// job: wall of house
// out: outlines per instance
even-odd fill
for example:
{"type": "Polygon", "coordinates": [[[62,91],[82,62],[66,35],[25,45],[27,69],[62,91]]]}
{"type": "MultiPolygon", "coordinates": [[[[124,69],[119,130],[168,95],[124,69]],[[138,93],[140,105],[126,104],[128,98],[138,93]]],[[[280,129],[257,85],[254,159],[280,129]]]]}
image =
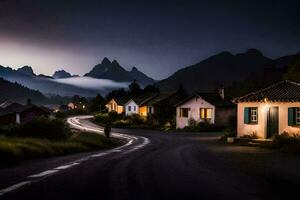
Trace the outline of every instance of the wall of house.
{"type": "Polygon", "coordinates": [[[176,110],[176,128],[183,128],[186,126],[188,126],[188,120],[192,118],[198,122],[200,122],[201,121],[200,116],[200,108],[211,108],[212,110],[212,118],[210,122],[213,123],[215,123],[215,107],[216,106],[212,105],[203,99],[201,98],[196,98],[196,97],[192,99],[177,107],[176,110]],[[190,110],[187,118],[181,117],[180,116],[180,108],[190,108],[190,110]]]}
{"type": "Polygon", "coordinates": [[[139,107],[135,102],[131,100],[132,101],[130,101],[126,104],[125,109],[126,109],[125,112],[126,115],[139,114],[139,107]],[[131,106],[131,111],[128,110],[129,106],[131,106]],[[135,111],[134,109],[135,106],[135,111]]]}
{"type": "Polygon", "coordinates": [[[300,107],[300,102],[296,103],[270,103],[266,102],[268,103],[238,103],[237,118],[237,129],[238,137],[255,133],[261,138],[266,138],[267,136],[267,113],[268,107],[278,107],[279,109],[279,133],[287,132],[291,134],[296,133],[300,133],[300,126],[289,126],[288,123],[288,108],[291,107],[300,107]],[[258,107],[258,123],[256,124],[245,124],[244,121],[244,108],[247,107],[258,107]]]}
{"type": "Polygon", "coordinates": [[[146,106],[141,106],[143,107],[139,107],[139,112],[140,116],[142,116],[146,117],[148,113],[148,107],[146,106]]]}
{"type": "Polygon", "coordinates": [[[124,107],[120,105],[118,105],[114,99],[110,100],[106,105],[107,109],[108,107],[108,112],[110,112],[114,111],[118,113],[119,114],[123,113],[124,107]]]}

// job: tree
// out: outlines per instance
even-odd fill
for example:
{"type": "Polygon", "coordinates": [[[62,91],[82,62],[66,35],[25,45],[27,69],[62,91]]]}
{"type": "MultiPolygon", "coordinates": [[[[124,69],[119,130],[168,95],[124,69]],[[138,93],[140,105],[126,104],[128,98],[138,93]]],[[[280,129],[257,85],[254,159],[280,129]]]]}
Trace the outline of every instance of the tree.
{"type": "Polygon", "coordinates": [[[140,86],[135,79],[128,87],[129,89],[129,93],[134,95],[138,95],[141,94],[142,90],[140,86]]]}
{"type": "Polygon", "coordinates": [[[178,94],[180,99],[184,99],[184,98],[188,97],[188,94],[184,88],[182,84],[180,84],[178,89],[176,93],[178,94]]]}
{"type": "Polygon", "coordinates": [[[97,96],[90,101],[89,106],[89,111],[91,112],[95,112],[99,111],[98,112],[104,109],[105,107],[105,100],[99,93],[97,96]]]}
{"type": "Polygon", "coordinates": [[[296,59],[298,60],[292,65],[288,66],[288,70],[287,73],[284,74],[283,79],[287,80],[291,80],[298,81],[300,80],[300,59],[296,59]]]}
{"type": "Polygon", "coordinates": [[[159,93],[160,91],[156,86],[152,85],[149,85],[147,86],[143,89],[144,94],[145,93],[159,93]]]}
{"type": "Polygon", "coordinates": [[[119,89],[115,90],[114,90],[107,94],[106,99],[106,100],[110,100],[110,99],[118,97],[122,97],[126,95],[127,94],[124,88],[119,89]]]}

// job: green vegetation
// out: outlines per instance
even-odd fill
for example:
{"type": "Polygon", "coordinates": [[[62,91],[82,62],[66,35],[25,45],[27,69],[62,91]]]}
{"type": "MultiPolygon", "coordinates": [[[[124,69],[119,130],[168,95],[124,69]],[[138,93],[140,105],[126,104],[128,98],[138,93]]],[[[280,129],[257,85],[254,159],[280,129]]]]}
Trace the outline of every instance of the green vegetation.
{"type": "Polygon", "coordinates": [[[174,123],[168,122],[164,123],[164,124],[160,123],[156,116],[154,115],[146,117],[142,117],[139,115],[135,114],[128,116],[123,115],[125,114],[118,114],[115,112],[112,112],[108,113],[102,113],[95,115],[94,120],[94,122],[103,126],[104,125],[108,123],[110,123],[112,127],[119,128],[133,128],[148,129],[167,130],[174,129],[175,126],[174,123]]]}
{"type": "Polygon", "coordinates": [[[0,128],[0,154],[1,166],[12,164],[23,160],[48,157],[81,152],[108,149],[120,145],[121,142],[115,139],[108,139],[101,135],[95,133],[85,132],[72,132],[67,124],[61,120],[49,120],[42,118],[19,125],[13,125],[0,128]]]}
{"type": "Polygon", "coordinates": [[[34,138],[24,138],[16,137],[0,136],[0,154],[1,166],[6,165],[29,159],[40,158],[55,156],[66,154],[97,150],[106,149],[111,148],[118,145],[117,141],[107,139],[103,136],[98,134],[92,133],[88,133],[85,132],[81,133],[72,135],[69,139],[63,141],[34,138]]]}
{"type": "Polygon", "coordinates": [[[300,136],[299,134],[295,134],[291,135],[289,133],[285,132],[283,133],[274,135],[274,137],[272,143],[269,145],[265,145],[265,147],[274,148],[274,149],[278,149],[281,151],[294,154],[300,155],[300,136]]]}
{"type": "Polygon", "coordinates": [[[213,132],[225,130],[223,129],[226,127],[222,126],[213,124],[206,122],[198,122],[190,120],[189,122],[189,126],[184,127],[183,129],[178,129],[182,131],[195,132],[213,132]]]}
{"type": "Polygon", "coordinates": [[[69,127],[62,119],[48,120],[49,119],[43,117],[38,119],[30,121],[29,122],[18,125],[19,124],[14,124],[6,126],[0,128],[0,134],[8,136],[21,137],[27,137],[43,139],[56,140],[64,140],[68,139],[71,135],[71,131],[69,127]]]}

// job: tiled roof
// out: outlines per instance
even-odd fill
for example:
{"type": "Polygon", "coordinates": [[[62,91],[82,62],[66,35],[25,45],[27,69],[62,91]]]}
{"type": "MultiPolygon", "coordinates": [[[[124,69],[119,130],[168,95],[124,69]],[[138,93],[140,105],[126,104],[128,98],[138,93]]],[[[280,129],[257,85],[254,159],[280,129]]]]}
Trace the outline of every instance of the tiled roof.
{"type": "Polygon", "coordinates": [[[250,93],[244,96],[235,99],[232,101],[236,103],[243,102],[262,102],[266,101],[275,102],[300,102],[300,83],[291,81],[282,81],[280,82],[275,84],[268,87],[255,92],[250,93]]]}
{"type": "MultiPolygon", "coordinates": [[[[131,99],[132,100],[138,105],[140,106],[148,102],[154,98],[159,94],[157,93],[148,93],[150,94],[146,94],[140,95],[131,99]]],[[[129,102],[128,100],[127,104],[129,102]]]]}
{"type": "Polygon", "coordinates": [[[148,106],[152,106],[165,100],[173,96],[175,93],[160,93],[160,94],[148,102],[147,103],[148,106]]]}

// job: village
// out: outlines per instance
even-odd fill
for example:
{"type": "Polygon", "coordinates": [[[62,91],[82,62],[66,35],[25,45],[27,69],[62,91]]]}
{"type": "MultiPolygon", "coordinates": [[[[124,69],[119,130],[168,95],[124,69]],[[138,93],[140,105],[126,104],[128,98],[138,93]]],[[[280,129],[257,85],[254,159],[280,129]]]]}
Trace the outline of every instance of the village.
{"type": "Polygon", "coordinates": [[[30,99],[25,106],[16,102],[6,101],[0,104],[0,124],[3,126],[11,124],[20,124],[43,117],[50,120],[58,117],[79,114],[94,114],[94,121],[104,126],[106,123],[110,123],[113,127],[124,128],[140,128],[164,130],[182,130],[195,132],[212,131],[219,131],[230,130],[228,142],[232,142],[236,139],[245,138],[263,141],[269,141],[278,135],[282,134],[292,136],[299,134],[300,114],[300,101],[299,96],[300,84],[292,81],[282,81],[266,88],[232,99],[226,98],[224,87],[211,92],[199,92],[188,96],[184,91],[179,90],[172,93],[161,93],[153,88],[148,90],[147,88],[143,91],[135,81],[128,87],[137,88],[138,91],[132,91],[128,93],[112,95],[106,98],[98,99],[93,111],[89,110],[90,104],[85,98],[76,97],[77,101],[70,102],[66,104],[58,105],[48,105],[38,106],[33,104],[30,99]]]}

